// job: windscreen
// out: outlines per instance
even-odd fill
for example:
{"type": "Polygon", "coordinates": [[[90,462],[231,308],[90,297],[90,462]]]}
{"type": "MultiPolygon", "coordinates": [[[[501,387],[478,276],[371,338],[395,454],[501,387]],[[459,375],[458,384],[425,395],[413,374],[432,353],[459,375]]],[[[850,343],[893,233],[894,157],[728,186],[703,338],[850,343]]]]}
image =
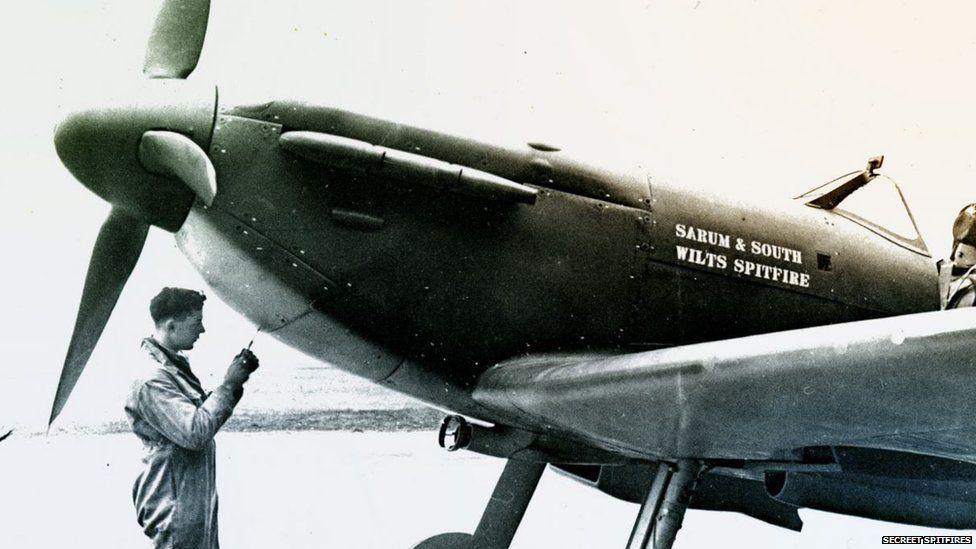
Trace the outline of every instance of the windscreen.
{"type": "Polygon", "coordinates": [[[837,209],[850,213],[911,242],[919,237],[918,231],[900,192],[896,184],[888,177],[879,175],[868,184],[860,188],[844,199],[837,209]]]}

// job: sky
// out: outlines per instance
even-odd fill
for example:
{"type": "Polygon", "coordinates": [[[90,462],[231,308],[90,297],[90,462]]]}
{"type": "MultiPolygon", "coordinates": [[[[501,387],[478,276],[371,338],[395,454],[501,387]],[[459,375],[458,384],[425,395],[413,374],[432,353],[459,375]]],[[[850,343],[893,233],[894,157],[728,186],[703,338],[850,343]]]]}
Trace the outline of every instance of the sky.
{"type": "MultiPolygon", "coordinates": [[[[214,0],[204,54],[192,80],[217,84],[227,101],[296,98],[503,144],[541,141],[560,146],[565,153],[598,164],[640,168],[653,178],[753,199],[789,198],[864,165],[869,156],[886,154],[883,172],[901,184],[933,254],[946,254],[953,215],[976,198],[976,75],[976,5],[970,2],[804,1],[719,2],[712,0],[641,2],[366,0],[358,2],[214,0]]],[[[79,299],[91,248],[108,206],[77,183],[58,161],[51,142],[55,124],[75,105],[112,95],[127,81],[141,78],[142,57],[156,5],[118,0],[36,0],[8,8],[0,24],[0,48],[5,74],[0,111],[5,123],[0,134],[0,244],[5,252],[0,317],[0,424],[36,428],[46,422],[79,299]]],[[[204,283],[177,251],[172,235],[153,228],[142,257],[62,418],[66,423],[115,419],[139,339],[150,332],[147,302],[165,284],[204,288],[204,283]]],[[[214,384],[233,355],[254,336],[254,328],[213,296],[205,312],[208,332],[191,356],[206,384],[214,384]]],[[[265,368],[296,369],[313,361],[261,335],[253,346],[265,368]]]]}

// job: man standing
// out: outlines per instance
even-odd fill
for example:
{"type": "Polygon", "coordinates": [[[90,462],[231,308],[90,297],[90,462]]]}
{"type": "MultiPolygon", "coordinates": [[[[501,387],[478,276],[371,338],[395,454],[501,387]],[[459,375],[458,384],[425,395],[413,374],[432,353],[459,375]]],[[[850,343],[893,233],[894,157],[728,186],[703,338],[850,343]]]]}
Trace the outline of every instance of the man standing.
{"type": "Polygon", "coordinates": [[[153,336],[141,341],[147,360],[146,370],[135,384],[124,408],[134,432],[145,446],[144,470],[135,481],[133,495],[138,521],[157,549],[218,549],[217,500],[215,481],[215,444],[212,438],[232,413],[243,392],[243,385],[258,366],[258,359],[247,349],[241,351],[230,364],[223,383],[210,393],[205,393],[182,352],[191,349],[204,330],[202,321],[203,293],[177,288],[165,288],[151,301],[150,312],[156,327],[153,336]]]}

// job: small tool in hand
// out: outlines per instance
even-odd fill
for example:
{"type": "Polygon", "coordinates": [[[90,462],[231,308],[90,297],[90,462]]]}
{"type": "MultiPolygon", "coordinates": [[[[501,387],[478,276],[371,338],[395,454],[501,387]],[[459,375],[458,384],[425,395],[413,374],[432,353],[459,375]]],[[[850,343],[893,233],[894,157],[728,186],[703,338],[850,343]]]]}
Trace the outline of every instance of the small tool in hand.
{"type": "Polygon", "coordinates": [[[261,331],[261,327],[259,325],[255,334],[252,338],[251,340],[246,347],[249,351],[256,337],[261,331]]]}

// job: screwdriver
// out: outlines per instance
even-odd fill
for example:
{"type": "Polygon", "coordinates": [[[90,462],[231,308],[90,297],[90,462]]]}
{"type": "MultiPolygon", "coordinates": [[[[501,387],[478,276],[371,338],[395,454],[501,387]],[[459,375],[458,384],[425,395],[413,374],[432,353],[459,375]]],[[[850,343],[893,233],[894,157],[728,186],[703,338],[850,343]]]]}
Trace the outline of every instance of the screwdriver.
{"type": "Polygon", "coordinates": [[[261,327],[259,325],[256,332],[246,347],[247,350],[251,350],[250,349],[256,337],[261,331],[261,327]]]}

